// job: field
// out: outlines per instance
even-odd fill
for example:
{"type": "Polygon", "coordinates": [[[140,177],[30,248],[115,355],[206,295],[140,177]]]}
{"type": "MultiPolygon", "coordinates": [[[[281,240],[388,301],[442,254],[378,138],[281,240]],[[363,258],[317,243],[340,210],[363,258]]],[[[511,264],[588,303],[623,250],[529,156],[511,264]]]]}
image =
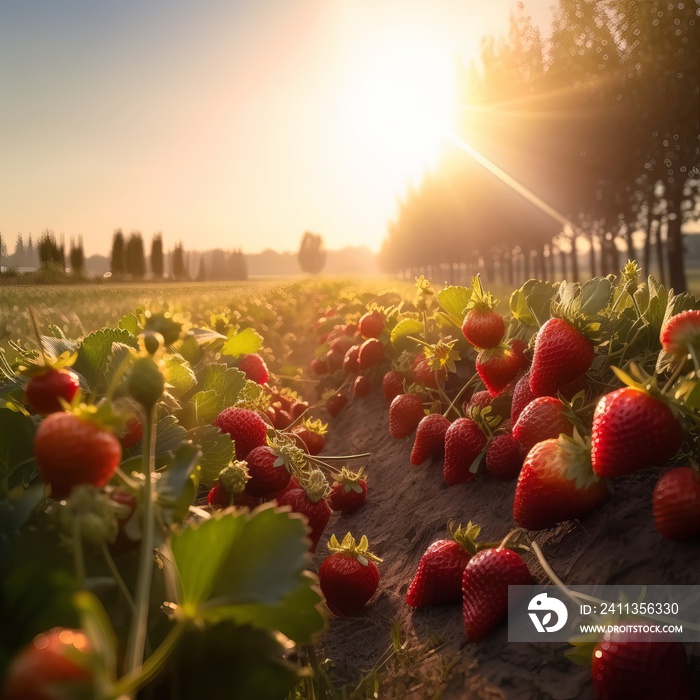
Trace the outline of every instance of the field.
{"type": "MultiPolygon", "coordinates": [[[[18,679],[7,699],[26,697],[28,680],[10,659],[37,634],[58,627],[85,631],[87,642],[50,646],[63,657],[72,698],[87,681],[99,697],[191,697],[321,699],[376,698],[603,699],[622,675],[629,697],[641,697],[658,682],[646,675],[656,662],[633,660],[630,678],[597,639],[580,640],[575,664],[570,643],[509,642],[504,608],[483,630],[461,607],[469,596],[464,562],[442,605],[419,602],[411,584],[429,545],[449,537],[448,522],[481,526],[471,570],[485,553],[510,552],[538,585],[697,585],[700,526],[684,540],[665,532],[651,511],[660,477],[681,466],[700,468],[700,370],[662,351],[659,338],[664,317],[700,307],[693,296],[673,297],[629,268],[613,285],[603,280],[558,289],[543,282],[529,283],[514,295],[496,289],[505,323],[492,346],[461,328],[465,310],[488,308],[490,298],[477,279],[468,287],[369,281],[336,280],[144,285],[19,287],[3,290],[0,309],[0,346],[5,352],[0,410],[3,540],[3,653],[0,665],[18,679]],[[86,401],[115,408],[122,418],[103,418],[121,438],[120,466],[98,482],[88,473],[57,476],[51,456],[39,456],[44,427],[66,408],[44,418],[28,398],[32,363],[39,364],[30,307],[42,329],[44,352],[61,363],[70,355],[86,401]],[[613,366],[635,375],[656,375],[659,389],[643,390],[629,378],[634,396],[656,396],[665,425],[663,446],[627,431],[623,447],[638,460],[616,474],[594,461],[590,439],[599,400],[624,386],[613,366]],[[379,570],[379,587],[351,609],[342,609],[354,596],[317,583],[333,535],[340,539],[367,536],[379,570]],[[587,365],[570,376],[575,354],[567,349],[564,374],[554,390],[534,392],[539,337],[551,314],[583,330],[587,365]],[[523,472],[533,480],[542,444],[586,471],[586,486],[565,474],[556,478],[569,496],[560,503],[556,490],[525,491],[523,472]],[[366,501],[355,510],[337,507],[329,490],[341,466],[366,476],[366,501]],[[250,437],[220,417],[230,405],[257,415],[264,439],[241,454],[250,437]],[[529,434],[519,417],[535,411],[533,404],[556,406],[553,424],[529,434]],[[278,458],[274,489],[258,471],[255,450],[271,450],[278,458]],[[444,415],[442,433],[416,457],[423,421],[444,415]],[[499,474],[490,451],[497,438],[517,446],[499,474]],[[592,681],[593,647],[607,662],[602,681],[592,681]],[[249,471],[239,490],[229,470],[246,458],[249,471]],[[406,397],[417,404],[410,414],[399,407],[406,397]],[[392,391],[387,382],[393,372],[399,381],[392,391]],[[168,384],[153,391],[162,372],[168,384]]],[[[699,644],[651,644],[650,658],[667,647],[684,658],[663,687],[675,697],[700,684],[699,644]]],[[[474,598],[499,588],[507,574],[484,580],[474,598]]],[[[692,515],[700,522],[700,492],[692,515]]]]}

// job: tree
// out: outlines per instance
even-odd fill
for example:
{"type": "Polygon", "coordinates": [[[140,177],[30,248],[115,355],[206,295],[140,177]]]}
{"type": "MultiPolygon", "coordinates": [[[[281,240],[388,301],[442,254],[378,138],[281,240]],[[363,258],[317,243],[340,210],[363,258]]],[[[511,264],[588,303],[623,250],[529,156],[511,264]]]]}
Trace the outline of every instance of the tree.
{"type": "Polygon", "coordinates": [[[126,271],[126,254],[124,234],[121,229],[116,229],[113,234],[110,269],[113,274],[120,275],[126,271]]]}
{"type": "Polygon", "coordinates": [[[188,278],[183,246],[182,242],[178,242],[175,246],[172,253],[171,260],[172,275],[176,279],[184,279],[188,278]]]}
{"type": "Polygon", "coordinates": [[[56,241],[54,233],[50,230],[46,230],[41,233],[38,245],[38,250],[40,265],[41,269],[48,269],[53,268],[65,272],[65,262],[61,250],[56,241]]]}
{"type": "Polygon", "coordinates": [[[76,245],[71,237],[69,260],[72,272],[77,276],[82,276],[84,271],[85,261],[83,246],[82,236],[78,238],[78,241],[76,245]]]}
{"type": "Polygon", "coordinates": [[[25,252],[22,234],[18,232],[17,236],[14,254],[14,263],[15,267],[22,267],[26,265],[25,252]]]}
{"type": "Polygon", "coordinates": [[[126,272],[139,280],[145,276],[146,270],[145,254],[142,236],[140,232],[136,231],[131,233],[126,244],[125,258],[126,260],[126,272]]]}
{"type": "Polygon", "coordinates": [[[150,260],[151,272],[154,277],[158,278],[162,278],[164,273],[163,245],[162,238],[162,234],[160,233],[154,235],[152,240],[150,260]]]}
{"type": "Polygon", "coordinates": [[[321,236],[310,232],[305,232],[303,236],[298,254],[298,258],[300,266],[303,271],[314,275],[320,273],[324,266],[326,261],[326,253],[323,247],[323,240],[321,236]]]}

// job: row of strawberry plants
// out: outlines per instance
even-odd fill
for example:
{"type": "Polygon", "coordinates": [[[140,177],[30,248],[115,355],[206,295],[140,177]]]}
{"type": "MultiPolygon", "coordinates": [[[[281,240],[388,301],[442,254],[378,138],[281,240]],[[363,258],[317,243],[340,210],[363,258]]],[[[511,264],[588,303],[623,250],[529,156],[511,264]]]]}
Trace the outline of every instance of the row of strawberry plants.
{"type": "MultiPolygon", "coordinates": [[[[426,279],[418,279],[415,302],[386,307],[372,303],[357,325],[360,337],[350,344],[343,337],[355,323],[338,324],[321,335],[313,369],[333,388],[326,401],[329,412],[336,415],[353,397],[362,398],[380,383],[389,408],[389,430],[396,440],[414,436],[410,462],[417,467],[434,458],[443,460],[443,480],[450,486],[465,485],[485,472],[498,479],[517,480],[513,504],[513,523],[526,531],[540,530],[589,515],[608,500],[616,480],[619,488],[633,488],[621,476],[654,467],[672,466],[658,479],[649,511],[660,534],[670,539],[697,540],[700,528],[700,304],[692,295],[672,295],[651,278],[640,284],[638,267],[630,262],[619,277],[598,278],[583,284],[550,285],[533,279],[511,295],[508,316],[497,313],[494,300],[476,277],[469,288],[451,286],[436,292],[426,279]]],[[[507,615],[507,585],[534,582],[527,566],[515,549],[538,549],[515,538],[516,545],[475,544],[479,528],[454,528],[452,540],[439,540],[429,547],[408,589],[407,604],[414,607],[462,601],[465,632],[469,641],[479,641],[507,615]]],[[[679,670],[673,697],[689,697],[689,677],[682,645],[626,639],[587,645],[597,698],[615,697],[621,687],[660,691],[654,669],[669,663],[679,670]],[[655,663],[642,663],[650,653],[655,663]]]]}

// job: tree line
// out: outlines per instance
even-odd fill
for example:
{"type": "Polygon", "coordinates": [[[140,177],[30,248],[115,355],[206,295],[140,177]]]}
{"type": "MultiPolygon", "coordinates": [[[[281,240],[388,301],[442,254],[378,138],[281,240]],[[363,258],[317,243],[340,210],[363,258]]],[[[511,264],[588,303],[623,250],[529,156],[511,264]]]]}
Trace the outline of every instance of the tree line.
{"type": "Polygon", "coordinates": [[[671,3],[654,0],[558,0],[551,33],[546,39],[521,4],[512,15],[507,36],[484,38],[478,62],[459,71],[457,89],[460,110],[454,132],[467,146],[468,155],[452,144],[444,150],[439,165],[403,196],[382,247],[380,265],[393,273],[427,265],[450,272],[464,268],[508,282],[530,276],[579,278],[583,262],[589,275],[615,273],[623,256],[641,260],[648,271],[652,267],[677,290],[686,290],[682,226],[698,217],[700,158],[698,120],[700,81],[700,22],[693,3],[671,3]],[[520,184],[543,200],[546,211],[523,195],[520,184]],[[500,169],[513,179],[506,183],[497,173],[500,169]]]}

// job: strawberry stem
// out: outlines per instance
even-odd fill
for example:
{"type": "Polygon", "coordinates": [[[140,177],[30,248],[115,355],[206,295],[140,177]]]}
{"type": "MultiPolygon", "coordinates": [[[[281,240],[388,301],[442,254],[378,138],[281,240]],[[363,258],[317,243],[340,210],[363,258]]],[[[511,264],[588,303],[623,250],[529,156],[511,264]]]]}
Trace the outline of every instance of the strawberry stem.
{"type": "Polygon", "coordinates": [[[449,405],[447,409],[442,415],[447,418],[449,412],[454,409],[455,405],[461,398],[468,388],[479,379],[479,375],[475,372],[473,376],[466,382],[449,405]]]}
{"type": "Polygon", "coordinates": [[[662,394],[665,394],[668,390],[675,382],[682,372],[684,363],[680,363],[678,365],[669,379],[666,383],[661,391],[662,394]]]}
{"type": "Polygon", "coordinates": [[[132,595],[112,557],[106,544],[102,542],[101,547],[101,552],[110,571],[110,572],[115,580],[120,591],[124,597],[131,611],[132,615],[135,613],[135,603],[132,595]]]}
{"type": "Polygon", "coordinates": [[[72,525],[73,546],[74,564],[76,573],[76,577],[80,588],[85,588],[86,570],[83,546],[81,534],[81,516],[75,513],[72,525]]]}
{"type": "Polygon", "coordinates": [[[33,329],[38,345],[40,355],[42,363],[45,367],[48,366],[48,362],[47,357],[44,351],[39,324],[34,308],[31,305],[29,308],[29,313],[32,324],[33,329]]]}
{"type": "Polygon", "coordinates": [[[142,666],[146,639],[153,567],[153,549],[155,522],[154,499],[152,484],[152,476],[155,464],[155,443],[156,431],[154,430],[156,414],[154,405],[145,408],[146,414],[144,425],[143,444],[145,448],[143,452],[143,470],[145,475],[144,490],[144,518],[135,601],[135,614],[132,619],[125,659],[125,672],[132,672],[142,666]]]}

